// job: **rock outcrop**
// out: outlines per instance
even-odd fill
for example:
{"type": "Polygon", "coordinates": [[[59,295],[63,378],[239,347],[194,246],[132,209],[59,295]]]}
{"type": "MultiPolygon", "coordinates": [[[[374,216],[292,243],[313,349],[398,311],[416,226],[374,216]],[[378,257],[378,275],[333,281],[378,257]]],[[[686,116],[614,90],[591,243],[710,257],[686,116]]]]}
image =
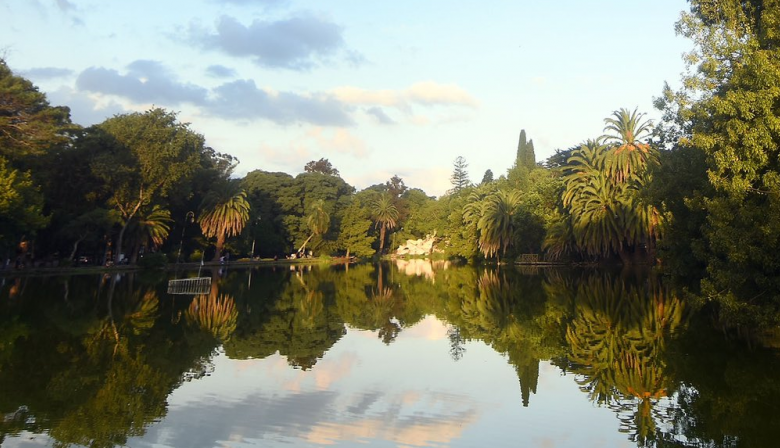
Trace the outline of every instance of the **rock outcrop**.
{"type": "Polygon", "coordinates": [[[399,246],[395,254],[399,256],[403,255],[418,256],[430,255],[433,251],[435,239],[435,233],[432,235],[428,235],[425,239],[407,240],[406,244],[399,246]]]}

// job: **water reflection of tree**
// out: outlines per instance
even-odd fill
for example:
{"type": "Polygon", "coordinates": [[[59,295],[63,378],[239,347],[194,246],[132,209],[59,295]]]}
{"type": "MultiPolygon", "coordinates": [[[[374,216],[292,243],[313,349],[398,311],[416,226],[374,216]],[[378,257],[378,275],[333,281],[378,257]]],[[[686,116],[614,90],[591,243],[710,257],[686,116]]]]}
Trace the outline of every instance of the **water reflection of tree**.
{"type": "Polygon", "coordinates": [[[379,339],[386,344],[392,343],[397,337],[405,326],[409,325],[407,301],[402,293],[394,282],[388,282],[387,270],[381,263],[375,266],[369,265],[361,265],[350,268],[336,285],[336,301],[337,311],[342,317],[344,322],[357,329],[371,331],[377,331],[379,339]]]}
{"type": "Polygon", "coordinates": [[[286,356],[291,366],[307,370],[313,367],[331,346],[344,335],[344,325],[334,306],[333,274],[327,269],[300,269],[294,268],[285,275],[285,281],[279,284],[272,290],[263,291],[261,295],[252,297],[250,302],[245,305],[249,312],[239,319],[239,323],[233,336],[224,346],[227,355],[235,359],[264,358],[278,352],[281,356],[286,356]]]}
{"type": "Polygon", "coordinates": [[[592,401],[608,406],[617,411],[623,427],[639,445],[644,445],[656,436],[656,420],[662,418],[659,413],[652,413],[658,400],[669,395],[674,386],[666,371],[665,350],[668,336],[681,325],[683,316],[683,303],[668,290],[652,282],[636,286],[630,285],[620,280],[594,276],[582,281],[576,290],[576,307],[573,318],[566,331],[566,339],[570,346],[570,370],[579,376],[578,383],[592,401]]]}
{"type": "Polygon", "coordinates": [[[447,320],[458,330],[457,338],[482,340],[499,352],[505,354],[518,375],[523,405],[528,406],[531,393],[537,393],[540,360],[563,355],[562,325],[563,315],[554,302],[548,300],[543,290],[540,277],[523,276],[513,271],[498,271],[485,269],[477,278],[473,279],[469,289],[469,279],[463,278],[462,290],[474,292],[470,294],[455,292],[453,299],[461,303],[457,312],[447,314],[447,320]]]}
{"type": "Polygon", "coordinates": [[[166,411],[166,398],[181,382],[201,357],[213,351],[213,345],[195,345],[183,338],[172,338],[171,327],[160,328],[157,324],[162,314],[160,300],[155,290],[137,285],[127,276],[103,278],[104,286],[97,297],[87,285],[93,279],[84,277],[69,279],[68,293],[62,297],[62,282],[35,282],[15,316],[0,316],[0,321],[22,322],[27,330],[13,341],[13,345],[0,360],[0,413],[15,416],[0,423],[0,441],[7,435],[18,435],[22,429],[36,433],[47,432],[55,441],[55,446],[79,445],[100,447],[126,444],[129,437],[143,434],[147,426],[163,417],[166,411]]]}
{"type": "Polygon", "coordinates": [[[192,301],[185,314],[187,322],[192,325],[209,334],[222,343],[228,342],[236,328],[238,315],[234,299],[228,295],[222,295],[210,294],[195,297],[192,301]]]}

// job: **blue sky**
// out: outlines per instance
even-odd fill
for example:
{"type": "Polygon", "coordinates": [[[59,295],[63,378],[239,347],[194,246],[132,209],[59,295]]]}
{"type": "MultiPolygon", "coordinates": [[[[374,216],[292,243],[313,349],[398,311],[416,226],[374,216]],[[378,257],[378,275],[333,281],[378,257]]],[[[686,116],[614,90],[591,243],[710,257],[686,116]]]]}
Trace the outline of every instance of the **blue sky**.
{"type": "Polygon", "coordinates": [[[0,53],[15,72],[30,79],[46,93],[52,104],[70,106],[74,122],[89,126],[115,114],[161,106],[174,111],[217,150],[239,157],[238,175],[257,169],[298,174],[307,161],[328,158],[347,182],[361,189],[399,174],[407,185],[437,196],[447,191],[454,160],[463,155],[472,181],[479,182],[488,168],[498,177],[512,165],[521,128],[534,140],[538,161],[602,132],[604,118],[619,107],[638,108],[653,119],[652,98],[660,94],[664,81],[676,86],[684,67],[682,55],[692,45],[674,33],[674,23],[688,4],[683,0],[648,2],[611,0],[539,2],[524,1],[362,0],[135,0],[0,0],[0,53]]]}

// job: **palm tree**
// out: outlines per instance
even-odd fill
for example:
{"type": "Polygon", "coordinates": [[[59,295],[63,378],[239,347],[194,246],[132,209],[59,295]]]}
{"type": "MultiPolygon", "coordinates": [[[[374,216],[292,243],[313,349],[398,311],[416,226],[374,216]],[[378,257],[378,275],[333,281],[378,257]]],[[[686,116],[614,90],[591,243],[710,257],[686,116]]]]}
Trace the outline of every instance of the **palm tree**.
{"type": "Polygon", "coordinates": [[[371,210],[372,216],[375,222],[375,227],[380,228],[380,245],[379,250],[380,256],[383,252],[386,232],[386,230],[395,228],[399,215],[398,211],[391,198],[386,192],[382,192],[379,196],[371,205],[371,210]]]}
{"type": "Polygon", "coordinates": [[[621,183],[630,179],[634,174],[643,172],[649,160],[657,158],[656,153],[649,144],[643,141],[652,132],[652,122],[643,120],[645,113],[638,113],[637,109],[630,113],[625,107],[613,112],[612,117],[605,119],[605,126],[604,130],[607,134],[603,136],[605,142],[613,147],[607,162],[607,169],[610,176],[621,183]]]}
{"type": "Polygon", "coordinates": [[[499,250],[502,256],[513,241],[514,229],[513,218],[521,203],[521,196],[519,190],[508,191],[499,191],[487,198],[483,210],[482,216],[477,224],[480,234],[478,243],[480,250],[486,258],[495,255],[500,264],[499,250]]]}
{"type": "Polygon", "coordinates": [[[129,239],[134,249],[131,255],[131,263],[135,263],[141,244],[150,247],[157,248],[162,245],[169,235],[173,220],[169,211],[156,205],[150,210],[146,210],[142,209],[136,217],[128,226],[129,239]]]}
{"type": "Polygon", "coordinates": [[[312,233],[310,235],[300,247],[297,253],[301,253],[304,249],[306,245],[313,237],[325,234],[330,226],[330,216],[325,209],[325,205],[324,200],[319,199],[310,206],[310,214],[306,217],[307,224],[312,233]]]}
{"type": "Polygon", "coordinates": [[[610,170],[615,154],[619,149],[609,149],[602,144],[602,139],[586,141],[569,159],[567,170],[564,177],[565,189],[563,196],[563,204],[570,211],[572,232],[578,248],[583,252],[592,256],[609,256],[617,253],[625,263],[629,261],[629,253],[646,244],[650,254],[662,224],[662,216],[656,208],[643,203],[639,193],[643,189],[648,173],[635,171],[628,172],[629,179],[616,178],[610,170]]]}
{"type": "Polygon", "coordinates": [[[203,233],[207,238],[216,237],[216,252],[213,260],[218,262],[227,237],[239,235],[249,219],[250,206],[246,199],[246,192],[239,189],[237,183],[227,182],[219,188],[209,192],[201,205],[201,213],[198,221],[203,233]]]}

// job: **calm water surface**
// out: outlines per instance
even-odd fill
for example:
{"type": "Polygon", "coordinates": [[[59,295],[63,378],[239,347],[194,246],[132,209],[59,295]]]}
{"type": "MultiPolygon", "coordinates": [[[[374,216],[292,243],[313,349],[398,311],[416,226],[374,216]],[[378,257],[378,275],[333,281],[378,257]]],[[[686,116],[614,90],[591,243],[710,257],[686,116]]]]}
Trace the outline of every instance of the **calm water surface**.
{"type": "Polygon", "coordinates": [[[197,294],[168,294],[167,280],[196,274],[0,278],[0,441],[3,447],[63,446],[200,447],[288,446],[471,447],[522,446],[545,447],[711,446],[716,447],[775,447],[780,437],[780,357],[776,351],[752,348],[725,339],[704,320],[688,311],[681,297],[656,279],[643,275],[611,276],[597,272],[494,270],[419,261],[378,266],[236,269],[205,273],[213,282],[197,294]]]}

